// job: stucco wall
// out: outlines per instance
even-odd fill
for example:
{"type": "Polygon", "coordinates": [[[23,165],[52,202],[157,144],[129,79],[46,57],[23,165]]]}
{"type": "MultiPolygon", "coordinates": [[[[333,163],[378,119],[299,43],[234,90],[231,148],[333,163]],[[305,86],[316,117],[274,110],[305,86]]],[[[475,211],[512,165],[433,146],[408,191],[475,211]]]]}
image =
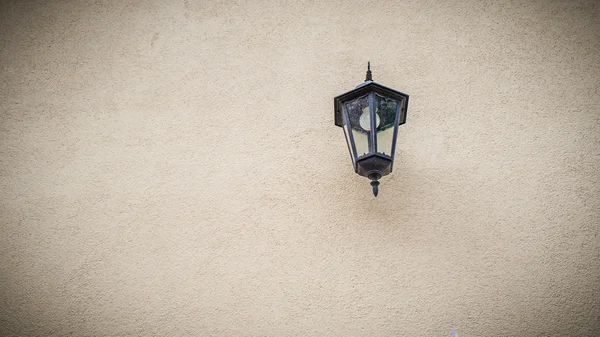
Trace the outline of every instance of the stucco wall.
{"type": "Polygon", "coordinates": [[[600,334],[600,5],[595,1],[101,1],[2,1],[0,15],[0,336],[58,335],[369,336],[592,336],[600,334]],[[374,80],[410,94],[407,123],[400,128],[395,172],[383,179],[378,199],[372,196],[368,180],[353,173],[342,130],[333,125],[333,97],[361,83],[368,59],[373,63],[374,80]]]}

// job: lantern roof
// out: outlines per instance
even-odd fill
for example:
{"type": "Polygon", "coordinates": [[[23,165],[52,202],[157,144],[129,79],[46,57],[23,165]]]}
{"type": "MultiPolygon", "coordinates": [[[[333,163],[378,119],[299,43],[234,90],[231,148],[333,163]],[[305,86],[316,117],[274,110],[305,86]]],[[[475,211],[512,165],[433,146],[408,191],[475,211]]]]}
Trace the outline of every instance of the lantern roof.
{"type": "Polygon", "coordinates": [[[335,125],[339,126],[343,126],[342,103],[348,100],[363,96],[371,92],[374,92],[403,102],[403,111],[399,120],[399,125],[406,123],[406,107],[409,99],[409,95],[370,80],[367,80],[353,89],[334,98],[334,111],[335,125]]]}

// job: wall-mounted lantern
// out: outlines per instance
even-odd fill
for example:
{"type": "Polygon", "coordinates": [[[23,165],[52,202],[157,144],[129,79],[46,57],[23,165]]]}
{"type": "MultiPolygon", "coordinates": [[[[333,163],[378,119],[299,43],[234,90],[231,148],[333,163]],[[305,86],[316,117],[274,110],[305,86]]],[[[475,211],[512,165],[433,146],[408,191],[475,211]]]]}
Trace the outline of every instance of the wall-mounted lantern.
{"type": "Polygon", "coordinates": [[[379,179],[392,171],[398,130],[398,126],[406,122],[407,107],[409,96],[401,92],[384,86],[373,81],[369,62],[365,81],[352,90],[338,96],[334,98],[335,125],[342,127],[344,131],[355,173],[370,179],[374,195],[377,196],[378,192],[379,179]]]}

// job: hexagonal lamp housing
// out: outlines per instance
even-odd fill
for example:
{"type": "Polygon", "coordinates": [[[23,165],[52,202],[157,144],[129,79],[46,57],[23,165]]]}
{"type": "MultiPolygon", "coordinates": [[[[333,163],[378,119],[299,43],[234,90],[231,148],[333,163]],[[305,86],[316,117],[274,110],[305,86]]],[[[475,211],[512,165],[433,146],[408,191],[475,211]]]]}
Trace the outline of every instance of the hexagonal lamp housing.
{"type": "Polygon", "coordinates": [[[392,172],[398,130],[398,126],[405,123],[409,96],[406,94],[372,81],[370,67],[367,73],[367,80],[352,90],[335,97],[334,102],[335,125],[343,128],[350,155],[355,172],[372,180],[373,192],[376,197],[378,193],[379,178],[392,172]]]}

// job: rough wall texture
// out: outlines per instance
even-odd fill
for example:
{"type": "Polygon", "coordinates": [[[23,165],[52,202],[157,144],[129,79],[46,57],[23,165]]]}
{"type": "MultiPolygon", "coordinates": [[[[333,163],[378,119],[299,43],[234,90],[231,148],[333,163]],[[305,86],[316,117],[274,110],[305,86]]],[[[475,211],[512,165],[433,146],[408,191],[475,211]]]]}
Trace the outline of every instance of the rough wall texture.
{"type": "Polygon", "coordinates": [[[592,336],[600,334],[600,5],[597,1],[157,1],[3,1],[0,12],[0,336],[33,335],[145,335],[284,336],[289,335],[376,336],[542,336],[592,336]],[[354,175],[341,129],[333,125],[333,97],[362,82],[367,59],[373,62],[374,80],[411,94],[407,124],[400,128],[396,171],[382,180],[379,198],[373,198],[367,179],[354,175]]]}

